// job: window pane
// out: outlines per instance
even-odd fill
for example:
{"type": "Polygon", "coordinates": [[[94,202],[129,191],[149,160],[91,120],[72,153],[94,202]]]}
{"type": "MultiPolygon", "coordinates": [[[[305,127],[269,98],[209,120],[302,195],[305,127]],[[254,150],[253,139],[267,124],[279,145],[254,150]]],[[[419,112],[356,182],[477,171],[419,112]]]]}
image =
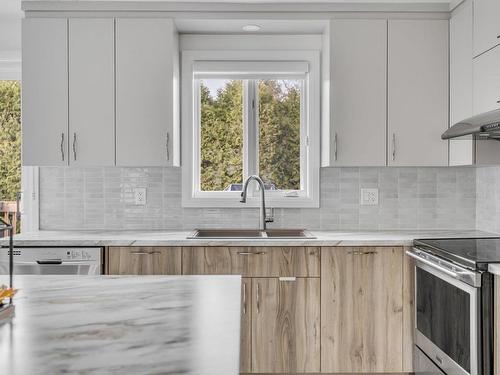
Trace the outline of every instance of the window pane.
{"type": "Polygon", "coordinates": [[[200,173],[201,191],[241,190],[243,175],[243,80],[202,79],[200,83],[200,111],[201,125],[200,137],[201,141],[200,160],[200,173]]]}
{"type": "Polygon", "coordinates": [[[266,184],[266,190],[300,190],[300,120],[301,80],[262,80],[258,82],[259,96],[259,174],[266,184]]]}

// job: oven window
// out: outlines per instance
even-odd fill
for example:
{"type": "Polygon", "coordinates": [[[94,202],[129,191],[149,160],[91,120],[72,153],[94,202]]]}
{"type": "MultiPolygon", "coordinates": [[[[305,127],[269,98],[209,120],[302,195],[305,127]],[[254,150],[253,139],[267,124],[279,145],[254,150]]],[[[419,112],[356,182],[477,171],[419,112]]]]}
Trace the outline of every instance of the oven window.
{"type": "Polygon", "coordinates": [[[471,346],[470,339],[470,294],[417,267],[416,291],[417,289],[416,308],[417,329],[464,369],[470,372],[470,350],[471,346]]]}

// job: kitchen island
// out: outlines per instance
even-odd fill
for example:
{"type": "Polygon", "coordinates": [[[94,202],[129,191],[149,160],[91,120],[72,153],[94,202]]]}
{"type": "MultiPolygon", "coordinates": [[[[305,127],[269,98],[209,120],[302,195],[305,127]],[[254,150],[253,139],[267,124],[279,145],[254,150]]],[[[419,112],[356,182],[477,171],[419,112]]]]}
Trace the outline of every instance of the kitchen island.
{"type": "MultiPolygon", "coordinates": [[[[180,374],[233,375],[239,373],[240,309],[240,296],[241,280],[240,276],[145,276],[141,277],[81,276],[16,276],[15,287],[20,289],[15,299],[16,313],[13,320],[0,326],[0,373],[15,375],[68,373],[103,374],[146,374],[157,373],[180,374]]],[[[6,283],[6,276],[1,276],[0,281],[6,283]]]]}

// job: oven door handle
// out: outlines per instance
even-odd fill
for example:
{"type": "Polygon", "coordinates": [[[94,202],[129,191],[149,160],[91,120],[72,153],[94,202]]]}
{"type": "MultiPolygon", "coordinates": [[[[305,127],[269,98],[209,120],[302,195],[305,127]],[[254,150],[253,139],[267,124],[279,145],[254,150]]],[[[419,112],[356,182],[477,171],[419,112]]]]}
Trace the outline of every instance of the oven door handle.
{"type": "Polygon", "coordinates": [[[406,253],[409,256],[419,261],[448,275],[456,279],[460,278],[459,277],[459,274],[455,272],[449,270],[437,264],[419,256],[411,251],[407,250],[406,253]]]}

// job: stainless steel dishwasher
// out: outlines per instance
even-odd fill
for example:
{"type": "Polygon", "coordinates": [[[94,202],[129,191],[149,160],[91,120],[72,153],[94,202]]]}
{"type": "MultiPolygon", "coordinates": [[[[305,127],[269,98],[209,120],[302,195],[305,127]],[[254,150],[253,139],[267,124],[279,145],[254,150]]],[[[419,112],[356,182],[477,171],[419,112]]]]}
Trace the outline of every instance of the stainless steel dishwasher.
{"type": "MultiPolygon", "coordinates": [[[[14,275],[100,275],[102,270],[102,248],[98,247],[20,247],[14,248],[14,275]]],[[[0,275],[4,275],[8,274],[8,262],[9,248],[0,248],[0,275]]]]}

